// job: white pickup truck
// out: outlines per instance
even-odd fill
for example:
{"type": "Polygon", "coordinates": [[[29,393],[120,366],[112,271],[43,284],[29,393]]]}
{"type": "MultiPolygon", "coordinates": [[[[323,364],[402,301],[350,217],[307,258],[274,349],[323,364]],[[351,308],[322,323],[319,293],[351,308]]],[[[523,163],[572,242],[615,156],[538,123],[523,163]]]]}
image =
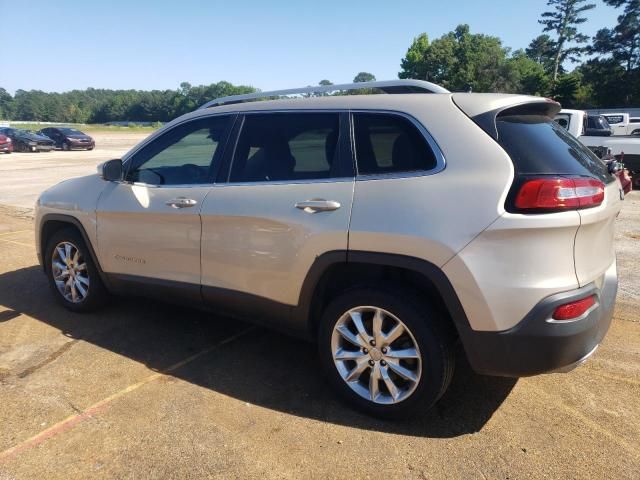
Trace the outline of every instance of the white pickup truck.
{"type": "Polygon", "coordinates": [[[586,111],[579,110],[563,109],[555,116],[555,121],[593,151],[600,157],[609,153],[625,165],[632,178],[633,188],[640,190],[640,136],[636,135],[630,136],[614,136],[603,126],[599,126],[599,115],[588,115],[586,111]]]}
{"type": "Polygon", "coordinates": [[[618,136],[633,135],[640,135],[640,117],[631,117],[629,113],[602,113],[601,115],[605,117],[611,126],[612,131],[612,135],[618,136]]]}

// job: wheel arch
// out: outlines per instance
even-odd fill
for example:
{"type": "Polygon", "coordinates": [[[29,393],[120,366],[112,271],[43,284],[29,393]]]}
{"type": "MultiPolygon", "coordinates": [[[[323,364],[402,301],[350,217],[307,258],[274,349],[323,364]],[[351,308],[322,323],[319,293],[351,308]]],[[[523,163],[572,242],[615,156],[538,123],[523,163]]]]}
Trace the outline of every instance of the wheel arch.
{"type": "Polygon", "coordinates": [[[39,255],[42,260],[42,267],[45,273],[47,268],[45,258],[47,244],[52,235],[65,228],[71,227],[80,233],[103,283],[108,287],[108,279],[101,267],[92,244],[82,223],[76,218],[70,215],[49,213],[43,216],[41,220],[38,235],[39,235],[40,247],[39,255]]]}
{"type": "Polygon", "coordinates": [[[414,257],[392,254],[358,251],[338,251],[325,253],[316,259],[303,284],[298,305],[294,310],[294,320],[306,322],[309,336],[315,339],[324,306],[337,294],[347,288],[379,281],[391,279],[403,287],[429,301],[449,322],[461,338],[470,330],[469,321],[454,289],[444,272],[437,266],[425,260],[414,257]]]}

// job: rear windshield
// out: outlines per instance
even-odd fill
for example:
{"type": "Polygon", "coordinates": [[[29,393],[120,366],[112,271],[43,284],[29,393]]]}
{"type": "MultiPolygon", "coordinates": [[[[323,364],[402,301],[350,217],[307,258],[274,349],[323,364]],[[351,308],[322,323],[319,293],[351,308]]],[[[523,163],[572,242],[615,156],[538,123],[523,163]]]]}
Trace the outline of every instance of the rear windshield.
{"type": "Polygon", "coordinates": [[[496,124],[498,135],[498,142],[509,155],[514,163],[517,174],[526,175],[556,174],[579,176],[591,176],[597,178],[606,183],[615,180],[609,173],[606,164],[563,128],[548,117],[543,115],[521,114],[523,115],[499,115],[496,119],[496,124]]]}

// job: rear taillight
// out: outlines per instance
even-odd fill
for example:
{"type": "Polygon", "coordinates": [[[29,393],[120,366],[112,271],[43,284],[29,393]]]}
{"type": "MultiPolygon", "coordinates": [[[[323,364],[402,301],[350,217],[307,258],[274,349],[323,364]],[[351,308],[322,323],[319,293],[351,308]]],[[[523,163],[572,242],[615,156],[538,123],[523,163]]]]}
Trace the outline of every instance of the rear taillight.
{"type": "Polygon", "coordinates": [[[525,181],[520,188],[515,199],[515,207],[521,211],[558,211],[594,207],[600,205],[604,199],[604,184],[599,180],[588,178],[549,177],[532,179],[525,181]]]}
{"type": "Polygon", "coordinates": [[[592,307],[596,304],[595,295],[592,295],[579,300],[559,306],[555,309],[552,318],[555,320],[566,321],[575,319],[580,317],[592,307]]]}

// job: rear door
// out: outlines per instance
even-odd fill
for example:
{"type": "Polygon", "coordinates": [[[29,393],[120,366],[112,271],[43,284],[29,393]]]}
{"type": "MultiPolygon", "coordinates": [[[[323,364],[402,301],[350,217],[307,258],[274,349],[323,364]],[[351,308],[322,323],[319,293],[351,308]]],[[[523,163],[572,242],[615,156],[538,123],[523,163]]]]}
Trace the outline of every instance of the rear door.
{"type": "Polygon", "coordinates": [[[296,112],[282,113],[250,113],[238,118],[239,131],[230,160],[230,166],[222,181],[213,187],[202,206],[202,275],[203,295],[206,301],[216,304],[232,290],[240,308],[254,300],[281,305],[297,305],[304,278],[317,257],[328,251],[347,251],[349,222],[353,196],[354,178],[348,131],[348,114],[336,112],[296,112]]]}
{"type": "Polygon", "coordinates": [[[201,231],[200,212],[203,202],[211,187],[211,181],[219,164],[233,117],[225,115],[200,118],[179,124],[149,143],[127,160],[124,181],[110,184],[99,199],[97,210],[97,228],[100,263],[104,271],[125,280],[153,279],[191,285],[193,291],[199,296],[200,280],[200,241],[201,231]]]}

